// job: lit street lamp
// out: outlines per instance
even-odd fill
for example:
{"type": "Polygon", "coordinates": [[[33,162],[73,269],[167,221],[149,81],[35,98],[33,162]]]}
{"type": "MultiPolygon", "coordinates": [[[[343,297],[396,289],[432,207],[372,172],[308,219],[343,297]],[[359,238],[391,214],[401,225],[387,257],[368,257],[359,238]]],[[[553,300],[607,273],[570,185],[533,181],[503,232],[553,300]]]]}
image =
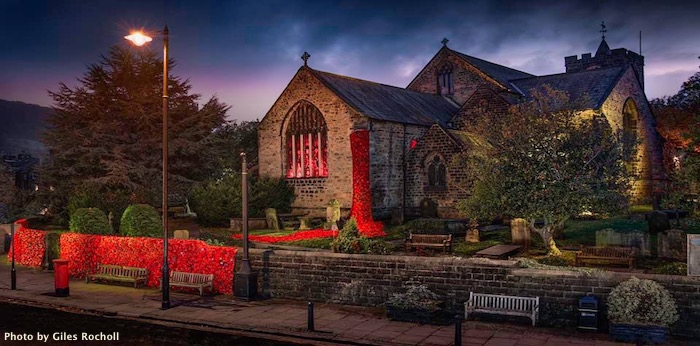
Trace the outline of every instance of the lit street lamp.
{"type": "MultiPolygon", "coordinates": [[[[167,132],[168,117],[167,113],[168,107],[168,56],[169,34],[167,24],[162,32],[163,42],[163,104],[162,108],[163,112],[163,169],[162,174],[163,178],[162,199],[163,246],[162,288],[162,309],[170,309],[169,283],[168,252],[168,153],[168,130],[167,132]]],[[[152,38],[139,31],[123,37],[137,46],[141,46],[153,40],[152,38]]]]}
{"type": "Polygon", "coordinates": [[[248,177],[246,157],[245,152],[241,152],[242,168],[241,174],[242,176],[241,182],[242,204],[241,212],[242,212],[243,245],[244,253],[241,266],[238,272],[234,273],[234,279],[233,286],[234,296],[244,301],[249,301],[254,299],[257,294],[257,273],[254,272],[250,264],[249,255],[248,228],[248,177]]]}

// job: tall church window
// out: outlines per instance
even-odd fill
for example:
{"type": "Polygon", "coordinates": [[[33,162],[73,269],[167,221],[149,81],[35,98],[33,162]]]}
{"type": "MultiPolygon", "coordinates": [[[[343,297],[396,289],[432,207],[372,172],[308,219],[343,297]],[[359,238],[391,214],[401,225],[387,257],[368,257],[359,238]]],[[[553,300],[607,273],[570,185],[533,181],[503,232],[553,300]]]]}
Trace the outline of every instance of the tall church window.
{"type": "Polygon", "coordinates": [[[327,156],[327,126],[324,118],[320,111],[315,106],[308,102],[302,101],[293,112],[289,118],[285,134],[286,142],[286,178],[295,178],[328,177],[327,156]]]}
{"type": "Polygon", "coordinates": [[[446,186],[446,168],[439,155],[435,155],[428,165],[428,187],[439,188],[446,186]]]}
{"type": "Polygon", "coordinates": [[[625,137],[625,143],[628,147],[628,149],[631,149],[630,145],[634,145],[636,141],[638,125],[637,126],[638,117],[638,113],[636,105],[632,99],[628,98],[625,102],[623,108],[623,133],[625,137]]]}
{"type": "Polygon", "coordinates": [[[438,71],[438,91],[440,95],[452,95],[454,92],[453,76],[453,72],[452,67],[448,64],[444,64],[438,71]]]}

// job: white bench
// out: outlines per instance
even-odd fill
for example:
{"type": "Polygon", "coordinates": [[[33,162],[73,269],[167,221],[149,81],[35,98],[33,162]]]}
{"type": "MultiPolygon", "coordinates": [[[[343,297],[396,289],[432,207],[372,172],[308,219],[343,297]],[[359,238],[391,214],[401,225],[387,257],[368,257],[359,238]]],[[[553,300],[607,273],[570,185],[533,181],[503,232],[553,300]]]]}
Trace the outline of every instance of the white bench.
{"type": "Polygon", "coordinates": [[[213,288],[213,282],[214,274],[203,274],[182,272],[172,271],[170,274],[169,286],[175,286],[193,288],[198,288],[202,297],[204,289],[208,287],[211,291],[213,288]]]}
{"type": "Polygon", "coordinates": [[[532,319],[532,326],[535,326],[539,313],[539,297],[524,297],[500,295],[485,294],[470,292],[470,296],[469,301],[465,302],[465,320],[467,320],[469,314],[475,312],[479,312],[506,315],[515,316],[523,316],[532,319]]]}

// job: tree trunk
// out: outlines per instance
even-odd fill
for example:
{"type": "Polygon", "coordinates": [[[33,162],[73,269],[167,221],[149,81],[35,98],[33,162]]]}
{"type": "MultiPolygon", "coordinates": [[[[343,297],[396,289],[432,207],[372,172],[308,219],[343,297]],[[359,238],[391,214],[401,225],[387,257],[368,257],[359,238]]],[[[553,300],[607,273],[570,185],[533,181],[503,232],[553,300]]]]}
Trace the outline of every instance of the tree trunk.
{"type": "Polygon", "coordinates": [[[558,248],[555,242],[554,237],[555,232],[557,228],[558,224],[550,224],[546,222],[543,227],[539,228],[535,227],[535,220],[530,220],[530,229],[540,235],[544,242],[544,243],[548,250],[548,255],[560,256],[562,253],[558,248]]]}

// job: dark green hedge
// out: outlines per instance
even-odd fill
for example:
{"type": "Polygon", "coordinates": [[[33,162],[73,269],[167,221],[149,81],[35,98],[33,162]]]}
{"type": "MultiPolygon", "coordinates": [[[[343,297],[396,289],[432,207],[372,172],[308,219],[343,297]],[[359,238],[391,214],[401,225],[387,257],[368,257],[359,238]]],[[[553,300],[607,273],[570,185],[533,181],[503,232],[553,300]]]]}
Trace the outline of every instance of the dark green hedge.
{"type": "Polygon", "coordinates": [[[78,208],[71,214],[70,223],[70,230],[78,233],[89,234],[112,234],[108,219],[104,212],[96,208],[78,208]]]}
{"type": "Polygon", "coordinates": [[[124,235],[131,236],[159,237],[163,235],[162,221],[160,216],[156,209],[149,205],[143,204],[135,204],[127,207],[121,219],[120,233],[124,235]]]}

